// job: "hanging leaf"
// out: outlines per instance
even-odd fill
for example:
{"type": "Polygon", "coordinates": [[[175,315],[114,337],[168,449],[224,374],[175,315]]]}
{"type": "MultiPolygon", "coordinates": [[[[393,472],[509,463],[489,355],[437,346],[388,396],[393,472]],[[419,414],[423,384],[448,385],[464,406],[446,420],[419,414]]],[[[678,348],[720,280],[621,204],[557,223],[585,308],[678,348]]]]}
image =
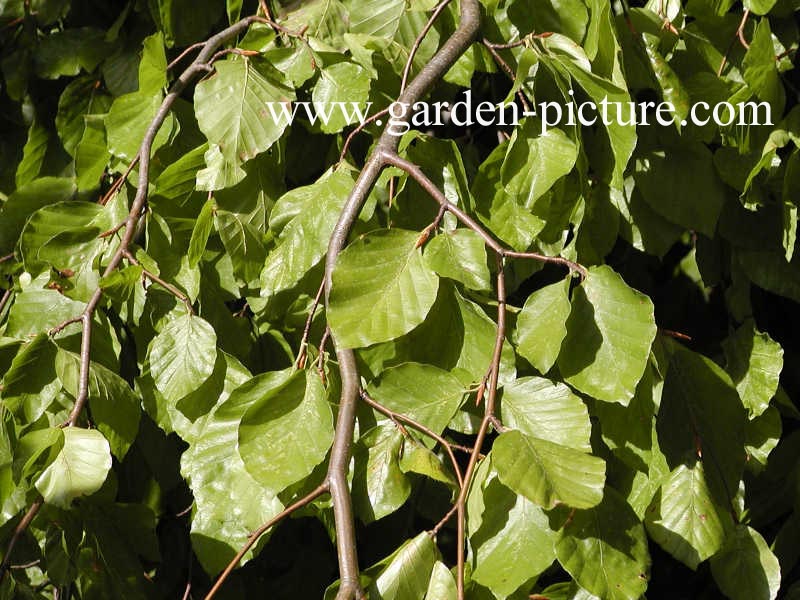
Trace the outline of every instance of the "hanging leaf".
{"type": "Polygon", "coordinates": [[[620,276],[607,266],[591,267],[587,278],[574,292],[571,311],[566,325],[567,334],[562,344],[557,364],[565,380],[579,390],[597,399],[627,405],[633,395],[644,370],[656,330],[653,305],[649,298],[626,285],[620,276]]]}
{"type": "Polygon", "coordinates": [[[101,488],[111,467],[112,461],[109,445],[100,431],[69,427],[63,430],[64,445],[54,460],[36,480],[35,485],[46,502],[65,509],[69,508],[73,499],[93,494],[101,488]]]}
{"type": "Polygon", "coordinates": [[[339,256],[333,275],[333,285],[330,296],[328,316],[329,325],[337,340],[344,347],[361,347],[393,339],[407,333],[423,321],[435,300],[438,287],[438,277],[426,268],[419,250],[416,246],[419,233],[392,229],[375,231],[353,243],[339,256]]]}
{"type": "Polygon", "coordinates": [[[515,430],[511,430],[501,434],[495,442],[492,450],[493,462],[501,481],[508,487],[544,508],[549,509],[561,503],[576,508],[588,508],[600,502],[603,496],[603,487],[605,479],[605,464],[603,460],[572,448],[534,437],[515,430]]]}

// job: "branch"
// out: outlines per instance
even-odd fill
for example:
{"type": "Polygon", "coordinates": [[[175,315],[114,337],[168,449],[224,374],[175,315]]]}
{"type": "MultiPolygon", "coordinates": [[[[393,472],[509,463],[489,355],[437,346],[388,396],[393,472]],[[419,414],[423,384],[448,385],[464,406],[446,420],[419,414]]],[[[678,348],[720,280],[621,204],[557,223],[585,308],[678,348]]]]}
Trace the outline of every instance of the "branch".
{"type": "MultiPolygon", "coordinates": [[[[340,347],[333,335],[341,376],[341,394],[333,444],[327,477],[333,504],[340,575],[340,588],[336,600],[348,600],[365,597],[360,584],[352,505],[347,479],[360,383],[355,355],[352,349],[340,347]]],[[[390,134],[388,124],[367,160],[334,228],[328,247],[325,269],[325,301],[328,305],[332,283],[332,275],[338,256],[345,246],[349,234],[362,206],[384,167],[388,164],[387,156],[396,153],[400,138],[390,134]]],[[[467,49],[478,31],[480,20],[480,8],[477,0],[462,0],[459,26],[421,71],[401,93],[398,101],[412,106],[435,84],[467,49]]],[[[400,121],[408,123],[410,116],[406,110],[400,121]]]]}
{"type": "Polygon", "coordinates": [[[9,288],[3,294],[2,298],[0,298],[0,316],[1,316],[5,308],[9,302],[13,293],[13,289],[9,288]]]}
{"type": "MultiPolygon", "coordinates": [[[[190,315],[195,315],[191,302],[188,296],[187,296],[175,286],[167,282],[158,276],[144,268],[142,268],[142,272],[143,276],[162,287],[174,296],[185,305],[190,315]]],[[[130,251],[126,249],[123,256],[133,265],[139,265],[139,262],[130,251]]]]}
{"type": "Polygon", "coordinates": [[[360,397],[366,404],[394,421],[403,423],[419,431],[438,442],[445,450],[449,457],[458,481],[459,487],[463,487],[463,477],[459,466],[454,454],[450,443],[441,436],[422,424],[405,415],[396,412],[382,405],[369,396],[366,391],[360,390],[360,397]]]}
{"type": "MultiPolygon", "coordinates": [[[[196,58],[181,74],[171,87],[146,131],[137,154],[139,165],[137,190],[128,215],[124,223],[125,231],[119,245],[102,274],[103,277],[107,276],[119,266],[133,240],[137,226],[146,202],[149,182],[150,157],[153,143],[158,132],[176,100],[197,75],[207,71],[209,61],[219,46],[245,30],[252,22],[257,21],[257,17],[248,17],[209,38],[196,58]]],[[[98,287],[92,295],[84,311],[81,315],[58,326],[51,331],[52,336],[71,323],[82,322],[82,331],[78,393],[66,425],[70,427],[75,427],[88,399],[92,323],[93,317],[103,294],[102,288],[98,287]]],[[[34,502],[17,528],[10,542],[0,569],[10,560],[11,552],[18,538],[27,528],[44,501],[40,498],[34,502]]],[[[7,569],[0,571],[0,578],[6,573],[7,569]]],[[[128,172],[134,167],[132,162],[128,172]]],[[[123,182],[127,174],[120,178],[123,182]]]]}
{"type": "Polygon", "coordinates": [[[408,58],[405,65],[402,77],[400,91],[404,91],[406,86],[409,74],[416,54],[423,41],[439,16],[452,0],[443,0],[435,8],[431,16],[415,40],[410,50],[408,58]]]}
{"type": "Polygon", "coordinates": [[[750,9],[745,9],[741,20],[723,56],[719,67],[717,71],[717,76],[720,77],[727,63],[728,57],[737,39],[745,49],[749,49],[749,45],[744,36],[744,28],[750,15],[750,9]]]}
{"type": "Polygon", "coordinates": [[[249,536],[247,541],[244,546],[231,561],[225,569],[220,575],[214,585],[205,597],[205,600],[211,600],[219,590],[230,574],[236,567],[244,556],[265,532],[297,510],[306,506],[325,493],[329,492],[327,484],[323,483],[308,494],[302,498],[286,508],[280,513],[261,526],[249,536]]]}
{"type": "Polygon", "coordinates": [[[465,521],[463,517],[470,482],[479,459],[479,454],[484,442],[489,426],[496,422],[495,410],[499,373],[506,326],[506,297],[504,265],[504,260],[502,256],[497,254],[497,294],[498,308],[497,327],[495,345],[491,364],[487,397],[484,410],[484,415],[473,448],[464,478],[466,483],[462,488],[456,503],[460,513],[457,526],[458,545],[457,550],[457,588],[459,600],[464,599],[465,543],[465,521]]]}
{"type": "Polygon", "coordinates": [[[43,504],[43,499],[39,497],[31,506],[21,520],[16,526],[7,546],[5,555],[0,566],[0,582],[2,582],[9,569],[13,550],[22,534],[26,531],[30,524],[38,513],[43,504]]]}

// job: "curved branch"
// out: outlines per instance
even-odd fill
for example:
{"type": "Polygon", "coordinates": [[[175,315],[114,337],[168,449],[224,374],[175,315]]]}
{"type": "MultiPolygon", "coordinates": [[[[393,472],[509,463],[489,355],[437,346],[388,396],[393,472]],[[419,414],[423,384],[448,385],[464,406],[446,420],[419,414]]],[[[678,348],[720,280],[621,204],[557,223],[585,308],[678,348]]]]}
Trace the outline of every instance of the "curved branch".
{"type": "MultiPolygon", "coordinates": [[[[334,439],[327,477],[333,504],[340,572],[340,589],[336,600],[348,600],[365,596],[360,585],[351,498],[347,483],[347,471],[349,466],[360,383],[354,350],[338,346],[336,335],[332,335],[341,373],[341,393],[334,439]]],[[[335,226],[329,243],[325,267],[325,301],[328,306],[332,282],[332,274],[339,254],[346,245],[347,238],[369,193],[387,163],[387,156],[397,150],[400,138],[391,134],[388,124],[368,158],[335,226]]],[[[477,0],[462,0],[459,26],[456,30],[399,96],[398,102],[410,106],[421,98],[447,71],[467,49],[477,33],[480,22],[480,8],[477,0]]],[[[405,109],[399,120],[407,124],[411,117],[405,109]]]]}
{"type": "MultiPolygon", "coordinates": [[[[181,74],[171,87],[146,131],[137,154],[139,165],[137,191],[123,226],[125,230],[119,245],[103,272],[102,277],[107,276],[118,268],[135,236],[136,227],[146,205],[149,180],[150,157],[153,143],[158,132],[176,100],[197,75],[207,71],[207,64],[219,47],[228,40],[246,30],[249,25],[259,19],[251,16],[241,20],[208,39],[197,57],[181,74]]],[[[76,425],[88,399],[92,324],[94,315],[103,294],[103,289],[98,287],[92,295],[84,311],[80,316],[54,328],[50,334],[56,334],[68,324],[80,321],[82,325],[78,394],[65,426],[72,427],[76,425]]],[[[27,528],[44,502],[40,497],[32,505],[18,526],[8,545],[2,565],[6,566],[5,570],[0,570],[0,578],[7,572],[7,565],[17,539],[27,528]]],[[[124,181],[125,175],[119,180],[124,181]]]]}

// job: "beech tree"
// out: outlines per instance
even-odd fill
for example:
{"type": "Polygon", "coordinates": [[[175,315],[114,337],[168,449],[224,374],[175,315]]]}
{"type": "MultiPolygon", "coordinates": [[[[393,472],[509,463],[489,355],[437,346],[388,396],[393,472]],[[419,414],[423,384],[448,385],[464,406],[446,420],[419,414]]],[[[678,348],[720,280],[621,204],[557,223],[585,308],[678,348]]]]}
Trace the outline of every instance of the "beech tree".
{"type": "Polygon", "coordinates": [[[634,600],[640,598],[800,599],[800,434],[797,395],[800,265],[795,255],[800,184],[800,77],[796,71],[800,0],[631,0],[315,0],[307,2],[221,0],[0,0],[0,554],[0,598],[237,598],[634,600]],[[358,108],[319,117],[328,106],[358,108]],[[494,106],[509,116],[486,122],[494,106]],[[672,106],[666,122],[657,106],[672,106]]]}

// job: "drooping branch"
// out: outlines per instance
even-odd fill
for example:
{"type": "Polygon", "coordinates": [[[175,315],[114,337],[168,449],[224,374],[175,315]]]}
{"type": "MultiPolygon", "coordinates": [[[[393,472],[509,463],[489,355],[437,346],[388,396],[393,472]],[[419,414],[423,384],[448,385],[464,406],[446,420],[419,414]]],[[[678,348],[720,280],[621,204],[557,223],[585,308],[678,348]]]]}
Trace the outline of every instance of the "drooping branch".
{"type": "MultiPolygon", "coordinates": [[[[336,600],[347,600],[364,597],[358,577],[358,566],[352,505],[347,479],[360,383],[354,350],[339,346],[334,333],[332,337],[338,360],[341,379],[341,394],[333,444],[327,477],[333,504],[340,571],[340,588],[336,600]]],[[[325,269],[325,301],[328,306],[332,284],[332,276],[338,256],[345,246],[350,232],[364,203],[384,167],[388,165],[387,156],[396,153],[400,138],[391,134],[388,124],[368,158],[334,228],[328,248],[325,269]]],[[[405,106],[412,106],[436,83],[468,48],[478,31],[480,22],[480,10],[477,0],[462,0],[459,27],[399,96],[398,102],[405,106]]],[[[408,123],[410,116],[407,109],[399,120],[408,123]]]]}
{"type": "MultiPolygon", "coordinates": [[[[153,143],[157,134],[175,102],[197,75],[207,72],[209,62],[218,48],[227,41],[245,31],[258,17],[252,16],[241,20],[208,39],[196,58],[181,74],[170,88],[145,133],[136,158],[139,163],[137,190],[127,217],[119,229],[124,231],[118,246],[102,273],[103,277],[107,276],[119,267],[123,259],[129,255],[129,248],[135,235],[137,226],[145,208],[148,192],[150,159],[153,143]]],[[[67,324],[82,322],[78,394],[65,426],[72,427],[76,426],[88,399],[91,352],[91,335],[93,318],[103,294],[102,288],[98,287],[91,296],[82,314],[56,327],[50,333],[54,335],[63,330],[67,324]]],[[[32,504],[19,524],[7,546],[3,562],[0,566],[0,581],[5,576],[13,549],[18,539],[27,528],[44,503],[40,497],[32,504]]],[[[118,180],[120,187],[127,176],[127,173],[118,180]]]]}

